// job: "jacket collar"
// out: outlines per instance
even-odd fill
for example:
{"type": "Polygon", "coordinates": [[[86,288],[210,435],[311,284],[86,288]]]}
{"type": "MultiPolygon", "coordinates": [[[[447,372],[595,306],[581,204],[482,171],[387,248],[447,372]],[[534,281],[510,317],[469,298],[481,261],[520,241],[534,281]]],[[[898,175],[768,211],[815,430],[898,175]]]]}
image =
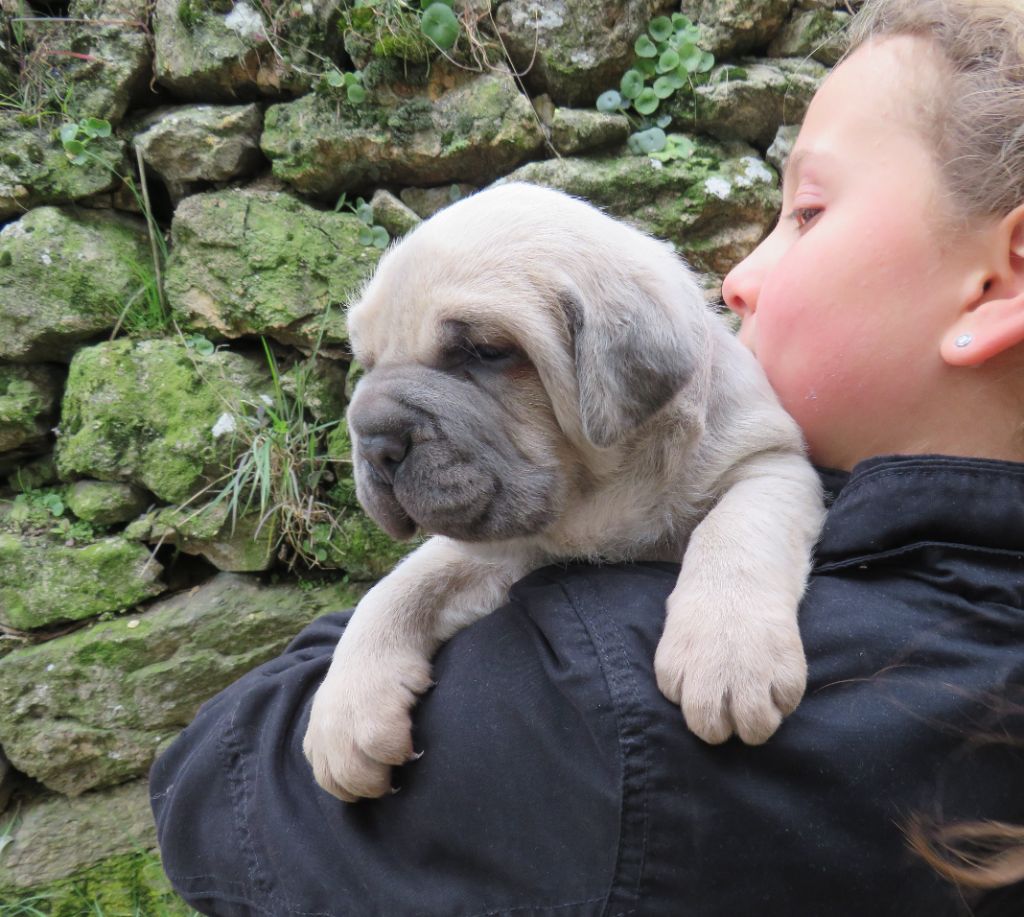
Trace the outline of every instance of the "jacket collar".
{"type": "Polygon", "coordinates": [[[943,456],[885,456],[861,462],[850,474],[824,469],[819,472],[832,502],[817,550],[818,568],[828,565],[851,563],[863,558],[900,552],[914,545],[943,544],[1019,552],[1024,566],[1024,464],[1004,461],[943,456]]]}

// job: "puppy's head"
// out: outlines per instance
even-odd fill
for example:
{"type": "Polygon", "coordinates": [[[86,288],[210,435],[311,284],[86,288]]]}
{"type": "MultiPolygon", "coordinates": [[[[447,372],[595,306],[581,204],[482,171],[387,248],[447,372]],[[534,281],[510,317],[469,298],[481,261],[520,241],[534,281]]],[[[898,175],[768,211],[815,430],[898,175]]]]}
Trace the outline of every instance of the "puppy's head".
{"type": "Polygon", "coordinates": [[[392,537],[410,537],[417,529],[468,541],[488,541],[537,534],[558,518],[586,486],[594,457],[623,447],[683,389],[703,355],[703,301],[694,281],[668,247],[562,193],[524,184],[510,184],[481,192],[440,212],[387,253],[348,316],[353,355],[366,368],[348,409],[358,498],[367,511],[392,537]]]}

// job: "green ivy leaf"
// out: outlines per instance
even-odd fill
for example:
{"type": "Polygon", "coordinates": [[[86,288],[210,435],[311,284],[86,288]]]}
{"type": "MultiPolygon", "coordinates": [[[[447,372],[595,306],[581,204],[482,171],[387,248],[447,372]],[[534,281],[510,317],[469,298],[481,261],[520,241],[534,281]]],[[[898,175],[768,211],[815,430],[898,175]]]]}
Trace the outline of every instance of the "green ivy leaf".
{"type": "Polygon", "coordinates": [[[653,59],[639,59],[634,62],[634,69],[641,73],[642,76],[649,77],[654,77],[657,73],[656,61],[653,59]]]}
{"type": "Polygon", "coordinates": [[[386,229],[381,226],[374,226],[372,229],[372,242],[373,246],[379,249],[383,249],[387,247],[390,241],[390,237],[386,229]]]}
{"type": "Polygon", "coordinates": [[[623,101],[620,93],[615,90],[608,90],[600,95],[596,102],[596,107],[598,111],[605,113],[613,113],[618,111],[622,106],[623,101]]]}
{"type": "Polygon", "coordinates": [[[658,72],[664,74],[674,70],[680,65],[680,55],[675,51],[670,49],[661,54],[657,63],[657,68],[658,72]]]}
{"type": "Polygon", "coordinates": [[[627,70],[620,80],[620,87],[621,95],[628,99],[636,99],[644,89],[644,78],[642,74],[635,69],[627,70]]]}
{"type": "Polygon", "coordinates": [[[66,152],[71,156],[83,156],[86,149],[84,142],[76,139],[63,140],[63,145],[66,152]]]}
{"type": "Polygon", "coordinates": [[[697,68],[697,72],[702,73],[706,73],[711,70],[715,62],[714,56],[709,52],[702,52],[700,62],[697,68]]]}
{"type": "Polygon", "coordinates": [[[359,104],[366,100],[366,90],[360,85],[354,84],[348,86],[346,92],[347,99],[354,104],[359,104]]]}
{"type": "Polygon", "coordinates": [[[666,145],[664,149],[650,153],[651,158],[663,162],[691,157],[696,147],[692,140],[682,135],[674,134],[668,136],[666,145]]]}
{"type": "Polygon", "coordinates": [[[325,76],[326,81],[332,88],[340,88],[344,86],[346,81],[344,75],[336,69],[327,72],[325,76]]]}
{"type": "Polygon", "coordinates": [[[110,136],[112,130],[110,122],[104,119],[89,117],[80,122],[82,129],[91,137],[105,138],[110,136]]]}
{"type": "Polygon", "coordinates": [[[674,73],[666,75],[666,78],[672,81],[676,89],[680,89],[690,84],[691,78],[689,73],[684,66],[681,65],[674,73]]]}
{"type": "Polygon", "coordinates": [[[371,227],[364,225],[359,228],[358,240],[361,245],[368,246],[373,246],[373,236],[371,227]]]}
{"type": "Polygon", "coordinates": [[[76,138],[79,130],[79,125],[73,122],[64,124],[60,129],[59,134],[61,140],[65,147],[68,142],[76,138]]]}
{"type": "Polygon", "coordinates": [[[702,51],[692,43],[686,43],[679,48],[679,57],[681,65],[689,72],[695,72],[700,64],[702,51]]]}
{"type": "Polygon", "coordinates": [[[692,27],[692,23],[690,19],[684,15],[678,12],[672,14],[671,21],[674,28],[678,31],[692,27]]]}
{"type": "Polygon", "coordinates": [[[670,77],[659,77],[654,83],[652,88],[654,93],[658,99],[665,99],[671,96],[675,91],[677,87],[673,82],[670,77]]]}
{"type": "Polygon", "coordinates": [[[658,52],[657,48],[647,35],[641,35],[636,40],[634,46],[634,50],[637,56],[643,58],[653,58],[657,56],[658,52]]]}
{"type": "Polygon", "coordinates": [[[672,21],[668,17],[660,16],[651,20],[648,29],[650,35],[656,42],[663,42],[667,40],[674,30],[672,21]]]}
{"type": "Polygon", "coordinates": [[[643,90],[634,102],[634,106],[639,113],[645,115],[649,115],[656,111],[660,100],[652,88],[648,87],[643,90]]]}
{"type": "Polygon", "coordinates": [[[459,21],[450,7],[441,2],[434,2],[426,9],[421,19],[421,31],[442,50],[447,50],[454,46],[460,32],[459,21]]]}
{"type": "Polygon", "coordinates": [[[664,149],[666,142],[666,133],[659,128],[655,127],[635,133],[628,138],[627,143],[628,148],[634,153],[648,155],[664,149]]]}
{"type": "Polygon", "coordinates": [[[372,207],[361,198],[359,198],[356,203],[355,214],[365,225],[372,226],[373,222],[373,212],[372,207]]]}

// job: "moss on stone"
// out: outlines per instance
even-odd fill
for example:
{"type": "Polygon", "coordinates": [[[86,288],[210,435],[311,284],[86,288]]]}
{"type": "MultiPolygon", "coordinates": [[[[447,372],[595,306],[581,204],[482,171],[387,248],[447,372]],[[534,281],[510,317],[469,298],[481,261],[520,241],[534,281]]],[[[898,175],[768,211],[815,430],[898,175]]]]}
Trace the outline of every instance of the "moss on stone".
{"type": "Polygon", "coordinates": [[[96,787],[111,786],[145,773],[162,741],[190,722],[200,704],[256,666],[279,653],[290,639],[318,614],[352,606],[363,590],[335,582],[304,590],[291,585],[261,586],[255,578],[223,573],[201,587],[152,603],[144,611],[97,624],[40,644],[16,649],[0,659],[0,743],[14,766],[58,792],[75,796],[96,787]]]}
{"type": "Polygon", "coordinates": [[[8,264],[0,273],[0,360],[66,360],[84,342],[112,329],[126,302],[137,293],[139,285],[133,264],[148,264],[151,258],[144,226],[138,219],[108,211],[93,211],[44,206],[36,208],[0,230],[0,254],[8,264]]]}
{"type": "Polygon", "coordinates": [[[120,340],[79,350],[71,364],[63,406],[62,431],[56,452],[58,469],[66,480],[83,477],[140,484],[165,502],[183,502],[225,470],[231,460],[232,436],[215,434],[219,417],[240,411],[243,400],[255,401],[259,393],[271,390],[270,372],[261,360],[222,350],[206,357],[195,356],[184,344],[169,340],[132,341],[120,340]]]}
{"type": "Polygon", "coordinates": [[[118,173],[124,174],[124,143],[112,137],[90,141],[89,150],[98,158],[77,166],[70,162],[52,127],[22,124],[16,116],[0,113],[0,148],[6,152],[0,162],[0,219],[15,216],[32,207],[75,200],[112,189],[119,183],[118,173]]]}
{"type": "Polygon", "coordinates": [[[0,453],[28,445],[35,445],[45,441],[51,427],[60,393],[62,374],[48,366],[17,366],[0,364],[0,453]]]}
{"type": "Polygon", "coordinates": [[[82,917],[87,914],[118,915],[145,915],[151,917],[192,917],[196,912],[175,894],[155,853],[141,852],[112,857],[91,868],[78,873],[64,880],[23,893],[25,897],[37,897],[43,899],[34,906],[50,917],[82,917]]]}
{"type": "Polygon", "coordinates": [[[82,520],[100,525],[108,525],[127,521],[134,518],[146,508],[149,498],[145,492],[131,485],[113,482],[87,481],[78,481],[66,489],[67,504],[76,517],[82,520]]]}
{"type": "Polygon", "coordinates": [[[119,538],[110,537],[82,547],[69,547],[41,538],[0,533],[0,623],[19,630],[30,630],[63,621],[73,621],[123,609],[161,592],[166,587],[158,580],[162,567],[151,559],[148,549],[119,538]]]}
{"type": "Polygon", "coordinates": [[[304,193],[333,200],[342,191],[372,183],[400,183],[424,186],[462,180],[477,183],[491,180],[534,154],[544,141],[532,107],[507,74],[461,75],[435,65],[429,86],[411,100],[382,88],[358,107],[312,95],[268,110],[261,146],[273,163],[274,174],[304,193]]]}
{"type": "Polygon", "coordinates": [[[321,211],[282,193],[225,191],[190,197],[178,207],[173,226],[174,251],[166,275],[166,290],[171,307],[184,327],[223,337],[263,334],[310,349],[319,342],[322,351],[346,341],[343,306],[371,273],[380,255],[379,249],[359,243],[359,232],[363,225],[354,214],[321,211]]]}
{"type": "Polygon", "coordinates": [[[641,156],[570,157],[529,164],[507,176],[509,181],[522,180],[553,187],[581,197],[659,237],[673,242],[695,268],[721,274],[747,254],[768,230],[777,213],[780,201],[777,175],[766,167],[753,148],[738,143],[724,144],[693,136],[694,152],[690,157],[663,163],[641,156]]]}

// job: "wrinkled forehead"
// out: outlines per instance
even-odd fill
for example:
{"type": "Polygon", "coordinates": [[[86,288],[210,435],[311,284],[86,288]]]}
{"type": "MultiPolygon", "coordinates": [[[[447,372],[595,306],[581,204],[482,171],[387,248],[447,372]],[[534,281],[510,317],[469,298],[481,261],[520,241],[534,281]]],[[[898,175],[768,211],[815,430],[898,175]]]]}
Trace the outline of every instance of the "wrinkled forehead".
{"type": "Polygon", "coordinates": [[[349,310],[348,329],[354,355],[362,363],[401,362],[412,360],[429,361],[442,349],[453,344],[454,340],[472,333],[473,340],[483,343],[516,343],[526,336],[536,333],[544,311],[535,289],[498,265],[476,263],[470,254],[441,250],[434,246],[412,245],[390,251],[355,305],[349,310]]]}

